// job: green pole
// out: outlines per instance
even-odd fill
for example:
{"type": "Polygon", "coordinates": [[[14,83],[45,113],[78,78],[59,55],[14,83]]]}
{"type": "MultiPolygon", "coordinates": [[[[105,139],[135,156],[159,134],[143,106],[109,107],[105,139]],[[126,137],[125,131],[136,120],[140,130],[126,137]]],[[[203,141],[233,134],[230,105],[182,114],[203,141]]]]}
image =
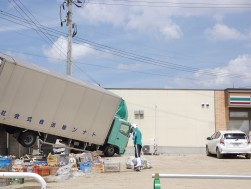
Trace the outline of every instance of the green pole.
{"type": "Polygon", "coordinates": [[[160,189],[161,187],[160,186],[159,173],[155,173],[154,182],[154,189],[160,189]]]}

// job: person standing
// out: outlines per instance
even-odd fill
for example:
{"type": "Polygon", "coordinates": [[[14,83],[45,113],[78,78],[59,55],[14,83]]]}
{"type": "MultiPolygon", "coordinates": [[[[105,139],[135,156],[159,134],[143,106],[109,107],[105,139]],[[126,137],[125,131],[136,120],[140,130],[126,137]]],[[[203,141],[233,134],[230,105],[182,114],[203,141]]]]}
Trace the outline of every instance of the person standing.
{"type": "Polygon", "coordinates": [[[141,158],[140,158],[142,146],[142,134],[140,130],[138,129],[138,125],[136,124],[132,124],[133,132],[133,138],[132,138],[134,142],[135,154],[136,161],[137,163],[135,167],[135,168],[139,168],[141,165],[141,158]]]}

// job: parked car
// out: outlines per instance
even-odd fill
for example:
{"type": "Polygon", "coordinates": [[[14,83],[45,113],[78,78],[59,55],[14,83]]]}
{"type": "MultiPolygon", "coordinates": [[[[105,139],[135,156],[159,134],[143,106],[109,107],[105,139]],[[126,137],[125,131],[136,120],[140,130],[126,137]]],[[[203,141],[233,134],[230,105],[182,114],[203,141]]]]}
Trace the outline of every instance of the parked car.
{"type": "Polygon", "coordinates": [[[249,137],[243,132],[238,130],[230,130],[228,131],[218,131],[214,133],[211,137],[207,137],[208,142],[206,145],[206,154],[209,156],[213,154],[216,154],[217,158],[222,159],[224,154],[241,155],[245,155],[246,159],[250,159],[251,155],[251,146],[249,137]]]}

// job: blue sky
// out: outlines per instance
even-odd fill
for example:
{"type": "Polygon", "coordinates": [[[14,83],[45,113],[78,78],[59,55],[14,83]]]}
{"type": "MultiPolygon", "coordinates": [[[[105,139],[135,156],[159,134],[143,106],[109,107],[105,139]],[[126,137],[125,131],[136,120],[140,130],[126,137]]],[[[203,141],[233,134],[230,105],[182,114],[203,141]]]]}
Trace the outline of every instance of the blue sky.
{"type": "MultiPolygon", "coordinates": [[[[105,88],[158,88],[181,89],[217,89],[251,87],[251,2],[247,0],[217,0],[213,1],[203,0],[163,0],[159,1],[151,0],[142,1],[138,0],[125,1],[121,0],[85,0],[81,8],[73,7],[73,20],[77,27],[77,34],[73,39],[73,67],[72,76],[89,83],[98,84],[105,88]]],[[[0,0],[0,52],[11,56],[15,59],[33,63],[55,72],[66,74],[67,26],[60,27],[60,5],[65,1],[61,0],[0,0]]],[[[65,19],[66,10],[62,10],[62,18],[65,19]]]]}

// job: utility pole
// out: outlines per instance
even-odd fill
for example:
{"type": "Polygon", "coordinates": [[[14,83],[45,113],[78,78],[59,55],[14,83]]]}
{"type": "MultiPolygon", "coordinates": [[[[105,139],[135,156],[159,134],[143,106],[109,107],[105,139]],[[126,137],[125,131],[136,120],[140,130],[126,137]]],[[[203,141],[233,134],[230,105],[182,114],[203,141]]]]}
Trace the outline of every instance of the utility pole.
{"type": "Polygon", "coordinates": [[[66,73],[67,75],[71,75],[72,73],[72,41],[73,37],[77,34],[77,31],[76,24],[73,23],[73,12],[72,10],[73,4],[77,7],[79,8],[82,7],[82,1],[78,0],[64,0],[60,7],[60,13],[61,25],[62,27],[64,22],[65,23],[66,21],[66,25],[68,28],[68,34],[67,51],[67,66],[66,73]],[[68,9],[67,11],[66,18],[67,19],[62,20],[62,12],[61,14],[62,8],[64,11],[64,5],[66,5],[68,9]]]}
{"type": "Polygon", "coordinates": [[[67,75],[71,75],[72,73],[72,37],[73,35],[72,30],[73,26],[72,19],[72,0],[67,0],[67,5],[68,9],[67,16],[66,26],[68,27],[68,35],[67,56],[67,69],[66,73],[67,75]]]}

